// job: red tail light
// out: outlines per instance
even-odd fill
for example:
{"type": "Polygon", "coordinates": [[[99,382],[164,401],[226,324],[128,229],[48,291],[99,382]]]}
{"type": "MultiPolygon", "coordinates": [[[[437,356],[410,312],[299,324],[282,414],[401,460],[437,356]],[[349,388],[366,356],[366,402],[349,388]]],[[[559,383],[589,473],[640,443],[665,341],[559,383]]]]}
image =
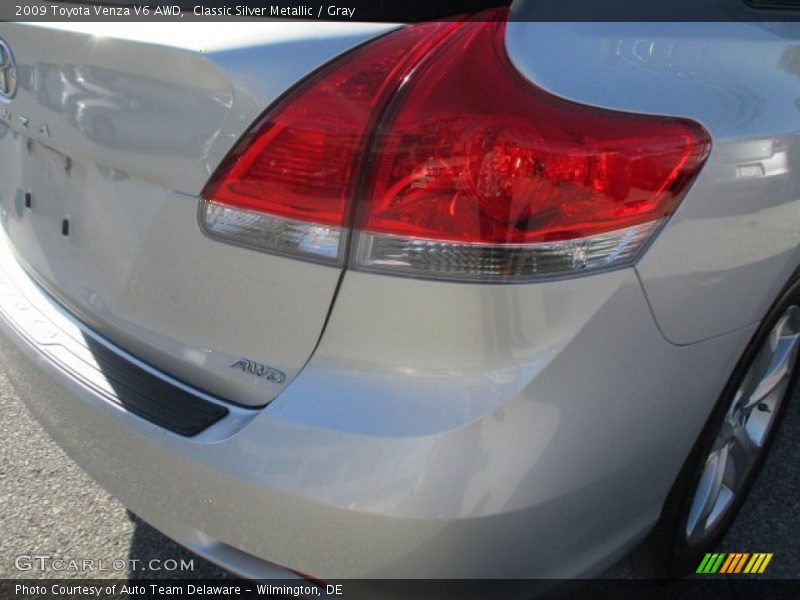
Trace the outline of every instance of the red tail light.
{"type": "Polygon", "coordinates": [[[201,224],[209,235],[233,242],[268,250],[334,262],[342,260],[343,227],[369,137],[390,96],[394,93],[413,66],[449,31],[458,24],[435,22],[403,28],[358,48],[327,65],[305,80],[269,110],[240,142],[217,171],[202,194],[209,202],[201,205],[201,224]]]}
{"type": "MultiPolygon", "coordinates": [[[[464,22],[411,25],[359,48],[315,74],[266,115],[242,151],[222,169],[207,191],[206,229],[215,234],[233,218],[218,211],[243,208],[248,220],[264,214],[331,230],[345,226],[350,204],[356,203],[353,267],[428,277],[459,279],[525,279],[614,266],[631,262],[674,209],[708,154],[710,140],[701,125],[682,119],[636,115],[588,107],[557,98],[531,84],[516,71],[505,53],[503,13],[493,9],[464,22]]],[[[328,236],[337,244],[326,256],[341,257],[342,235],[328,236]]]]}

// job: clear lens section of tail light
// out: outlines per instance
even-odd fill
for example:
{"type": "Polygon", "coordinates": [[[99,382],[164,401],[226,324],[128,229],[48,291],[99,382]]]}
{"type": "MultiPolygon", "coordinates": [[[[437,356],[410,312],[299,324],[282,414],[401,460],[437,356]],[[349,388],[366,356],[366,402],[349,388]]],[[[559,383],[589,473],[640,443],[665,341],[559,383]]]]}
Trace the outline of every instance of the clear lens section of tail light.
{"type": "Polygon", "coordinates": [[[319,260],[323,262],[339,262],[343,231],[341,227],[304,221],[262,213],[257,211],[235,208],[222,203],[203,201],[200,206],[200,222],[207,233],[213,237],[246,247],[262,250],[268,250],[280,254],[300,256],[319,260]]]}
{"type": "Polygon", "coordinates": [[[658,220],[610,232],[569,240],[523,244],[489,244],[440,241],[383,234],[362,233],[359,237],[355,258],[357,264],[370,270],[402,273],[410,276],[467,281],[506,280],[567,274],[629,263],[662,222],[658,220]]]}

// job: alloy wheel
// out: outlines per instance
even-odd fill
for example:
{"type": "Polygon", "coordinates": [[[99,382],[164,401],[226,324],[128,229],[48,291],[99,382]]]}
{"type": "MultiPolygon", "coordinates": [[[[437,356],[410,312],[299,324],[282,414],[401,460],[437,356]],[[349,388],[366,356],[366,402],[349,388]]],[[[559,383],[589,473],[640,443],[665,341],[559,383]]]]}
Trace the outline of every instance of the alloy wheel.
{"type": "Polygon", "coordinates": [[[748,477],[764,450],[765,445],[788,390],[800,346],[800,308],[794,305],[787,308],[777,321],[755,356],[732,400],[708,454],[693,497],[685,527],[685,535],[688,543],[694,545],[704,542],[728,513],[748,477]]]}

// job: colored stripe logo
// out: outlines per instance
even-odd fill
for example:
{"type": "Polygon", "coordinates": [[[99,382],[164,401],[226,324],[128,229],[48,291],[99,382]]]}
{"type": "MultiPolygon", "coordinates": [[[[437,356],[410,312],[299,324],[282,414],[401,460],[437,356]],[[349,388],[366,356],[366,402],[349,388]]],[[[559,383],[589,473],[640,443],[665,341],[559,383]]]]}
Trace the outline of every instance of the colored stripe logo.
{"type": "Polygon", "coordinates": [[[754,574],[762,574],[773,557],[773,553],[707,553],[696,570],[697,574],[737,574],[741,573],[754,574]]]}

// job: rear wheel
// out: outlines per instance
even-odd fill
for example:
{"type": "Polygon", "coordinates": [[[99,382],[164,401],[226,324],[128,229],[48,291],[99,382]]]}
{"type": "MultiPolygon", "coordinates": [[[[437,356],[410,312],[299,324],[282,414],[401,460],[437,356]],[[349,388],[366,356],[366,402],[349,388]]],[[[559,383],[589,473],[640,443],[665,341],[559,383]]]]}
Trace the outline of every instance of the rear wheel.
{"type": "Polygon", "coordinates": [[[760,470],[784,413],[796,379],[798,352],[800,348],[800,281],[796,280],[784,293],[765,319],[747,349],[670,493],[659,521],[637,558],[646,560],[659,576],[680,576],[696,569],[702,556],[717,545],[735,518],[760,470]]]}

